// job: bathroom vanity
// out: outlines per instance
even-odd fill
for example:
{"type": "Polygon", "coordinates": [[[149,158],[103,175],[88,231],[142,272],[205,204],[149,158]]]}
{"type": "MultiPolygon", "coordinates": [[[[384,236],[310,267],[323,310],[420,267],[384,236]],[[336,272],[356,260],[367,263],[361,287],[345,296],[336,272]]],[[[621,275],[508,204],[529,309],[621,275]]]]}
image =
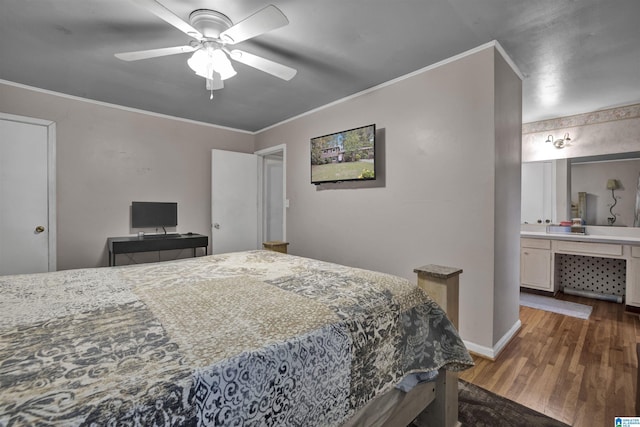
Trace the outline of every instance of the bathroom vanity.
{"type": "Polygon", "coordinates": [[[521,234],[521,287],[554,294],[564,287],[581,289],[587,292],[623,298],[628,310],[640,312],[640,229],[624,227],[587,227],[587,234],[562,234],[548,233],[539,229],[523,227],[521,234]]]}

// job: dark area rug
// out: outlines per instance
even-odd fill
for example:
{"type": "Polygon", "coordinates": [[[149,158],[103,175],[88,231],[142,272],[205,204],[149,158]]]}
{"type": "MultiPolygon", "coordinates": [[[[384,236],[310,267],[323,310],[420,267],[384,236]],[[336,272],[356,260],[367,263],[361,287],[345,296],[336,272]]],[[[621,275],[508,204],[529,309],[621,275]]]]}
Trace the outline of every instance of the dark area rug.
{"type": "Polygon", "coordinates": [[[507,399],[465,381],[459,379],[459,420],[462,426],[487,427],[568,427],[568,425],[507,399]]]}

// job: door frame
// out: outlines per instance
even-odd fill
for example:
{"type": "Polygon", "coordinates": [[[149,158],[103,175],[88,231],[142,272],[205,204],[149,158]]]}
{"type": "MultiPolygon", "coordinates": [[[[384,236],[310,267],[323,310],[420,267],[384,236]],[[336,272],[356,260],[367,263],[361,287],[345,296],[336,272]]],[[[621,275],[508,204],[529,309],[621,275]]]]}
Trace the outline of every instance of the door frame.
{"type": "Polygon", "coordinates": [[[283,162],[282,184],[283,186],[283,212],[282,219],[283,241],[287,240],[286,220],[288,204],[286,189],[286,166],[287,162],[286,149],[286,144],[280,144],[275,146],[256,151],[253,153],[261,158],[261,162],[258,162],[258,217],[260,220],[258,226],[258,236],[260,244],[264,239],[264,224],[265,222],[263,205],[264,201],[264,157],[277,153],[282,152],[283,162]]]}
{"type": "Polygon", "coordinates": [[[46,127],[47,131],[47,186],[48,190],[47,199],[47,209],[48,213],[47,217],[48,243],[48,271],[55,271],[57,267],[57,253],[56,249],[57,245],[56,196],[56,123],[52,121],[4,113],[0,112],[0,120],[10,121],[46,127]]]}

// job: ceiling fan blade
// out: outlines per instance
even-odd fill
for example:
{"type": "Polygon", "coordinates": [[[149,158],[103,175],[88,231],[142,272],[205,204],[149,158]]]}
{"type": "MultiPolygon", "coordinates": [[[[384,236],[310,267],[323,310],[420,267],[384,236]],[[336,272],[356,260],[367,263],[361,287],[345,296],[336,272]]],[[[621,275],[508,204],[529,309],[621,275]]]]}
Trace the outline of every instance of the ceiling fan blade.
{"type": "Polygon", "coordinates": [[[188,35],[196,39],[201,40],[204,36],[191,25],[181,19],[168,9],[156,1],[154,0],[131,0],[140,6],[148,10],[166,22],[188,35]]]}
{"type": "Polygon", "coordinates": [[[246,18],[220,34],[220,39],[229,44],[235,44],[275,29],[287,25],[289,22],[285,15],[274,5],[269,5],[246,18]]]}
{"type": "Polygon", "coordinates": [[[232,59],[236,61],[252,67],[287,81],[291,80],[296,75],[297,70],[279,63],[237,49],[230,52],[229,53],[232,59]]]}
{"type": "Polygon", "coordinates": [[[133,61],[157,57],[172,55],[176,54],[192,52],[199,48],[198,46],[194,47],[190,46],[178,46],[176,47],[172,47],[155,49],[139,51],[120,53],[114,54],[117,58],[126,61],[133,61]]]}

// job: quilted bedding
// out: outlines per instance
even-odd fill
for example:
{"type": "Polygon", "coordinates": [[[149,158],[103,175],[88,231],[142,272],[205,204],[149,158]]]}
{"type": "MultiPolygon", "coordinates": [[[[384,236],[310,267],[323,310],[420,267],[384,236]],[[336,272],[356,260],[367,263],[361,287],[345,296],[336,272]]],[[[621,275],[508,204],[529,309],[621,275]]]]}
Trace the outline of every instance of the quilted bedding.
{"type": "Polygon", "coordinates": [[[371,399],[395,386],[408,373],[466,369],[473,363],[457,333],[440,308],[414,284],[399,277],[268,251],[251,251],[151,264],[0,277],[0,425],[62,425],[177,426],[183,425],[250,426],[339,426],[371,399]]]}

